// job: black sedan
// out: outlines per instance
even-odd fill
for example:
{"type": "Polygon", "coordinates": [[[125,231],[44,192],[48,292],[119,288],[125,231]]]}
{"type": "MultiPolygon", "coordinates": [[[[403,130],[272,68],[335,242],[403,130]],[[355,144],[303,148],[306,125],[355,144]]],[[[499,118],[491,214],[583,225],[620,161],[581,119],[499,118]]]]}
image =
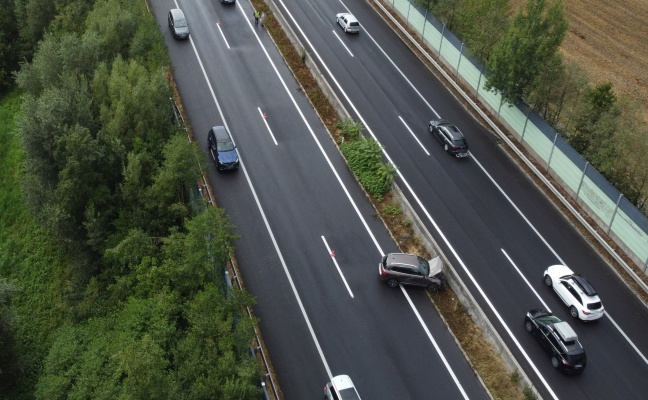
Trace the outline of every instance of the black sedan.
{"type": "Polygon", "coordinates": [[[551,362],[554,367],[566,373],[573,374],[579,374],[585,369],[587,362],[587,357],[585,351],[579,341],[577,335],[568,323],[561,320],[546,310],[534,309],[527,313],[525,319],[525,326],[527,331],[533,334],[546,351],[552,356],[551,362]]]}
{"type": "Polygon", "coordinates": [[[445,151],[457,157],[466,157],[468,154],[468,144],[463,134],[455,125],[451,124],[446,120],[442,119],[438,120],[431,120],[428,127],[429,131],[444,147],[445,151]]]}

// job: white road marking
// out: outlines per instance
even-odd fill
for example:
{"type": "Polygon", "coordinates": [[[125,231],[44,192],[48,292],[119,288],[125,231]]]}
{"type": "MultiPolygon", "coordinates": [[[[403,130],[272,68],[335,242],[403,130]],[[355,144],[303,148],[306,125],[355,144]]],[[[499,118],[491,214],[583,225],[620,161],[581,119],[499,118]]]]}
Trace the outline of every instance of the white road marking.
{"type": "Polygon", "coordinates": [[[352,299],[354,296],[342,272],[338,264],[336,259],[331,250],[324,236],[321,236],[321,237],[330,256],[341,278],[349,293],[352,299]]]}
{"type": "Polygon", "coordinates": [[[259,113],[272,139],[276,146],[278,144],[267,121],[267,119],[266,117],[260,108],[261,107],[257,107],[259,113]]]}
{"type": "Polygon", "coordinates": [[[531,285],[530,283],[522,273],[513,261],[509,256],[504,249],[501,249],[502,252],[524,281],[531,290],[539,300],[547,311],[551,312],[551,310],[536,291],[531,285]]]}
{"type": "Polygon", "coordinates": [[[231,49],[225,36],[223,30],[222,30],[220,25],[220,21],[219,20],[216,24],[217,27],[219,31],[220,32],[224,42],[227,47],[228,50],[231,49]]]}
{"type": "Polygon", "coordinates": [[[352,57],[354,57],[353,53],[350,50],[344,43],[342,40],[335,31],[336,30],[332,30],[333,33],[338,40],[350,55],[352,57]]]}
{"type": "Polygon", "coordinates": [[[414,133],[409,127],[400,115],[398,117],[401,121],[402,123],[409,132],[413,137],[426,154],[429,156],[430,154],[423,145],[414,133]]]}

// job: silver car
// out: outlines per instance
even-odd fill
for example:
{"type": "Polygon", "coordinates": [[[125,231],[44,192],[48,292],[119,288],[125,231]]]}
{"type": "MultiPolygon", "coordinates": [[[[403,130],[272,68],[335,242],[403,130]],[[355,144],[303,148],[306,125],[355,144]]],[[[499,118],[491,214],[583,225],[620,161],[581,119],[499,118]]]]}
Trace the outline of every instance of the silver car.
{"type": "Polygon", "coordinates": [[[330,400],[360,400],[360,397],[353,383],[348,375],[339,375],[332,378],[332,381],[325,385],[324,390],[325,399],[330,400]]]}
{"type": "Polygon", "coordinates": [[[348,13],[340,13],[336,15],[336,22],[343,28],[346,33],[359,33],[360,29],[360,25],[358,21],[352,14],[348,13]]]}

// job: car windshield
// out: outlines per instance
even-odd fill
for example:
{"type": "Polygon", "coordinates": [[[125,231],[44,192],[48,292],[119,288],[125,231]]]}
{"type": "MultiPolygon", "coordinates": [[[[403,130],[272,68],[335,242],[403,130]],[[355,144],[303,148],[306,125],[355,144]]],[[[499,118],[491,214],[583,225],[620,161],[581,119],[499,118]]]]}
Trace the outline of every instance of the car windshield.
{"type": "Polygon", "coordinates": [[[175,26],[178,27],[186,27],[187,25],[187,24],[186,20],[182,19],[177,19],[175,22],[175,26]]]}
{"type": "Polygon", "coordinates": [[[462,139],[455,139],[453,140],[453,144],[458,147],[462,147],[466,145],[466,143],[465,139],[461,138],[462,139]]]}
{"type": "Polygon", "coordinates": [[[420,257],[418,257],[419,264],[419,268],[422,273],[426,276],[428,276],[430,271],[430,267],[428,262],[424,259],[420,257]]]}
{"type": "Polygon", "coordinates": [[[230,151],[234,149],[234,144],[230,141],[226,141],[228,142],[217,142],[217,151],[222,152],[226,151],[230,151]]]}

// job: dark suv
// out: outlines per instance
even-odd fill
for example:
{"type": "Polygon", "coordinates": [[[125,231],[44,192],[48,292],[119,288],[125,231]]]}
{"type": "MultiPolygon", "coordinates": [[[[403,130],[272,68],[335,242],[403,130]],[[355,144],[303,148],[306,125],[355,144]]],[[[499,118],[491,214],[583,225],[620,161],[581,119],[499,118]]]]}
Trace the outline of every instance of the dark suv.
{"type": "Polygon", "coordinates": [[[230,136],[225,127],[221,126],[215,126],[208,132],[208,148],[212,157],[216,163],[216,166],[219,171],[235,169],[239,168],[239,157],[234,144],[230,136]]]}
{"type": "Polygon", "coordinates": [[[440,141],[443,146],[445,151],[458,157],[466,157],[468,154],[468,145],[465,138],[460,130],[456,126],[451,124],[446,120],[440,119],[442,120],[432,120],[429,124],[429,131],[436,139],[440,141]]]}
{"type": "Polygon", "coordinates": [[[428,261],[416,255],[400,253],[390,253],[383,257],[379,265],[379,275],[381,280],[386,281],[387,285],[391,287],[398,287],[399,284],[404,284],[427,287],[430,291],[437,291],[442,290],[446,287],[446,282],[443,270],[443,263],[439,256],[428,261]]]}
{"type": "Polygon", "coordinates": [[[587,362],[587,357],[585,351],[579,341],[577,335],[568,323],[562,320],[545,310],[536,309],[528,312],[525,318],[525,326],[527,331],[533,334],[547,352],[552,355],[551,362],[554,367],[566,373],[575,374],[579,374],[585,369],[587,362]]]}

